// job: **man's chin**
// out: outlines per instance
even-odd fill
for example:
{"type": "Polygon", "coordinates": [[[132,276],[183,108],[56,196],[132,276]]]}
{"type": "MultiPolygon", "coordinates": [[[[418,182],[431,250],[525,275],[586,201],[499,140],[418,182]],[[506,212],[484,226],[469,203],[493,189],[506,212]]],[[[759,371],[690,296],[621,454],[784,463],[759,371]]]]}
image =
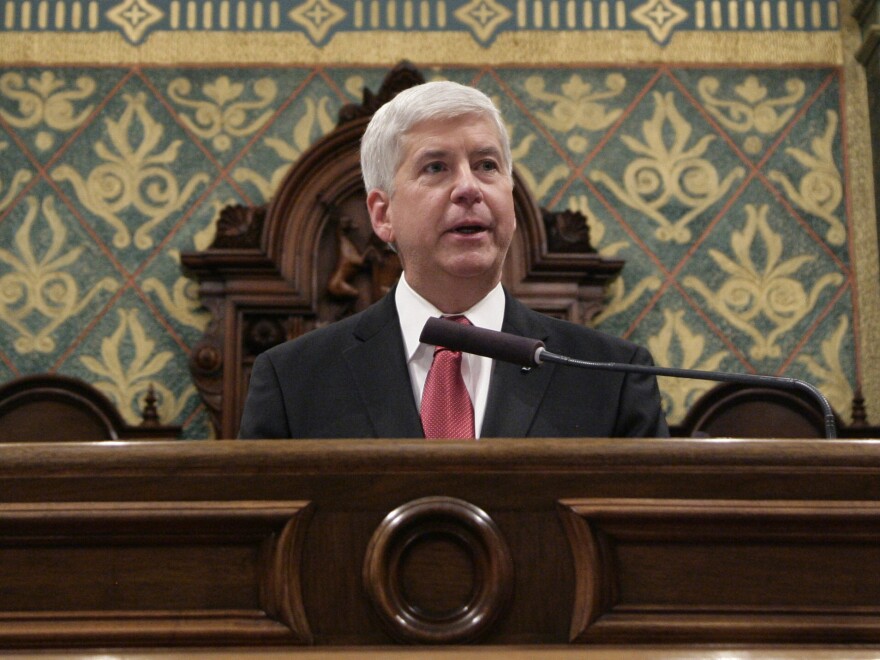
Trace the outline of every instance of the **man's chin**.
{"type": "Polygon", "coordinates": [[[453,279],[458,280],[465,284],[468,282],[483,282],[487,280],[496,281],[500,279],[501,269],[501,265],[498,261],[483,259],[473,259],[459,259],[448,265],[445,270],[453,279]]]}

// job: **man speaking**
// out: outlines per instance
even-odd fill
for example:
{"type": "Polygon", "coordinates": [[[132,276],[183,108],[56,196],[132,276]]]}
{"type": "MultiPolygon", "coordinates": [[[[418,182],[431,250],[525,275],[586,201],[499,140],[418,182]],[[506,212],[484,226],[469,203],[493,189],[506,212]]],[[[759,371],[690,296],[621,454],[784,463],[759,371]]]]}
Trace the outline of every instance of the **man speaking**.
{"type": "Polygon", "coordinates": [[[539,314],[515,300],[501,285],[502,267],[516,227],[509,138],[498,110],[481,91],[452,82],[431,82],[405,90],[374,113],[361,144],[361,164],[373,232],[396,250],[404,270],[398,283],[386,296],[364,311],[266,351],[255,360],[240,429],[240,438],[428,438],[669,436],[654,375],[578,370],[552,364],[533,369],[420,343],[419,337],[427,318],[445,316],[456,322],[542,340],[548,350],[590,361],[653,364],[646,349],[586,327],[539,314]]]}

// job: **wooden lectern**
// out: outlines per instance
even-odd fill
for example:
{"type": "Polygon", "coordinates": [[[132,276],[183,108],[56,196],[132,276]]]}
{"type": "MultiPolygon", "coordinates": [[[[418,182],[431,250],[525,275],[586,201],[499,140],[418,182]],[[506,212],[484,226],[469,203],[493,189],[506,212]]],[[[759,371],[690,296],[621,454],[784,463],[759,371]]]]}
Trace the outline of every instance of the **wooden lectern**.
{"type": "Polygon", "coordinates": [[[409,441],[259,441],[7,444],[0,452],[0,649],[358,646],[471,643],[508,646],[677,645],[867,645],[880,643],[880,448],[875,440],[549,440],[409,441]]]}

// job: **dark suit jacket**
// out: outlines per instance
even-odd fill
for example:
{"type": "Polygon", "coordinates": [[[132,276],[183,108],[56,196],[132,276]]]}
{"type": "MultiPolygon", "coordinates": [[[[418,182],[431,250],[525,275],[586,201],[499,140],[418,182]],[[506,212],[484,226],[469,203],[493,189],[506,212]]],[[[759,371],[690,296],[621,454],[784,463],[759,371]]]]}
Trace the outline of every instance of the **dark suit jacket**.
{"type": "MultiPolygon", "coordinates": [[[[255,360],[239,434],[241,438],[423,438],[419,414],[412,391],[393,291],[367,310],[266,351],[255,360]]],[[[655,377],[545,364],[526,372],[516,365],[495,361],[481,437],[606,437],[621,436],[666,437],[668,432],[655,377]]],[[[506,303],[502,331],[543,340],[548,351],[584,360],[652,364],[648,351],[629,342],[530,310],[505,291],[506,303]]]]}

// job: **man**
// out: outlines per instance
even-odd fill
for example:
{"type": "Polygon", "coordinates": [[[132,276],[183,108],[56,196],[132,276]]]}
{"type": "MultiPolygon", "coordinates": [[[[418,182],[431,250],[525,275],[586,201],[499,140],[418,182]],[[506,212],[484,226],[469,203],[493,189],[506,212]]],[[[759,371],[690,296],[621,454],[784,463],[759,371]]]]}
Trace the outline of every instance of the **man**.
{"type": "Polygon", "coordinates": [[[241,438],[425,437],[493,437],[668,436],[655,377],[547,365],[531,370],[477,356],[438,351],[438,367],[434,368],[434,347],[419,343],[419,335],[428,317],[448,315],[477,326],[543,340],[550,351],[587,360],[652,364],[647,350],[588,328],[535,313],[511,297],[501,285],[502,267],[515,230],[510,142],[499,112],[482,92],[451,82],[433,82],[405,90],[375,113],[362,140],[361,163],[372,227],[378,237],[396,249],[404,269],[399,283],[389,294],[363,312],[264,352],[255,361],[240,431],[241,438]],[[450,372],[451,386],[439,385],[440,361],[457,360],[450,372]],[[444,427],[451,417],[461,418],[462,427],[444,427]],[[460,399],[450,403],[448,389],[455,389],[460,399]]]}

